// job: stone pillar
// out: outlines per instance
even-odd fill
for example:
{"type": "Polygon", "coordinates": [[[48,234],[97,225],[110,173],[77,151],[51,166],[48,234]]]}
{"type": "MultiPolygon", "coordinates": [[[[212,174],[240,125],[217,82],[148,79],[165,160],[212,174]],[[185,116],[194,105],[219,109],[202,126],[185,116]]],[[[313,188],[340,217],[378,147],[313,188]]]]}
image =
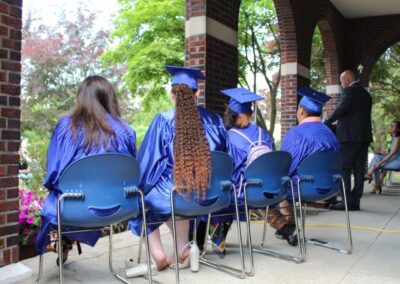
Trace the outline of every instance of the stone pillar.
{"type": "Polygon", "coordinates": [[[20,143],[20,99],[21,45],[22,11],[22,0],[4,0],[0,2],[0,19],[1,23],[0,28],[0,108],[0,266],[18,262],[19,258],[18,241],[18,234],[19,230],[18,219],[18,164],[19,160],[18,151],[20,143]]]}

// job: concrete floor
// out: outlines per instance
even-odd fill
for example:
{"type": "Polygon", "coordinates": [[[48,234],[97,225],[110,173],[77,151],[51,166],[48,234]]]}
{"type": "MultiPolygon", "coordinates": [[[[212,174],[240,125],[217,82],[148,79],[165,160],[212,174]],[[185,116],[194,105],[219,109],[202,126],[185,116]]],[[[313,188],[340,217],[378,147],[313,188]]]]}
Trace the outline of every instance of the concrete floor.
{"type": "MultiPolygon", "coordinates": [[[[308,257],[306,262],[297,264],[266,256],[255,254],[255,267],[256,273],[254,277],[243,279],[237,279],[225,274],[201,265],[199,273],[193,273],[188,270],[181,270],[181,283],[227,283],[232,284],[239,283],[243,284],[248,283],[400,283],[400,189],[386,188],[383,195],[373,195],[365,194],[362,199],[361,211],[350,212],[354,247],[352,255],[348,255],[311,245],[307,245],[308,257]]],[[[95,247],[83,246],[83,254],[78,257],[76,248],[71,252],[65,267],[65,283],[119,283],[108,271],[108,238],[102,238],[95,247]]],[[[324,227],[328,224],[345,224],[344,213],[340,212],[318,209],[310,209],[307,215],[307,226],[306,231],[309,238],[329,239],[332,243],[345,245],[346,230],[340,226],[324,227]]],[[[125,232],[114,236],[114,266],[117,272],[124,275],[124,259],[137,256],[138,248],[138,239],[129,232],[125,232]]],[[[55,263],[56,254],[48,252],[45,256],[44,277],[41,283],[58,283],[58,269],[55,263]]],[[[239,255],[237,244],[235,226],[232,226],[228,241],[227,254],[223,260],[226,264],[239,266],[239,255]]],[[[268,229],[268,243],[270,247],[293,254],[299,251],[291,247],[284,241],[276,239],[273,235],[273,231],[268,229]]],[[[38,257],[20,262],[32,269],[33,274],[31,278],[17,283],[34,283],[38,272],[38,257]]],[[[168,269],[157,274],[154,278],[158,283],[174,283],[174,271],[168,269]]],[[[252,236],[254,245],[259,244],[262,232],[262,224],[255,221],[252,225],[252,236]]],[[[162,227],[163,240],[167,251],[172,256],[172,239],[167,229],[162,227]]],[[[131,278],[130,283],[148,283],[144,278],[131,278]]],[[[370,186],[366,184],[366,193],[370,190],[370,186]]],[[[245,232],[243,222],[242,229],[245,232]]]]}

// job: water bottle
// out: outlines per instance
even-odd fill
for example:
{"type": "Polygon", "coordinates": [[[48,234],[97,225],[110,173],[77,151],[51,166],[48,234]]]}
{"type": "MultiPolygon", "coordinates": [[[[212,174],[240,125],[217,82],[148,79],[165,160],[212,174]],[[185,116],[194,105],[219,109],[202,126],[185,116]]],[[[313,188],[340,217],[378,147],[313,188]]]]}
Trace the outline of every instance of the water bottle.
{"type": "Polygon", "coordinates": [[[199,247],[198,247],[196,242],[192,242],[191,244],[190,251],[190,267],[192,272],[198,272],[199,270],[199,262],[200,252],[199,247]]]}

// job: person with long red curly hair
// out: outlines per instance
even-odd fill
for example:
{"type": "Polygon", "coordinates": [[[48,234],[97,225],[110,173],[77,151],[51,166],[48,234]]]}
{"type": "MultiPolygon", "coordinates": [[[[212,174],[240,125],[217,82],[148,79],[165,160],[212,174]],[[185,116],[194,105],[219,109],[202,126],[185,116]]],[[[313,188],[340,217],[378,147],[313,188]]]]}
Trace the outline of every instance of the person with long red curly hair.
{"type": "MultiPolygon", "coordinates": [[[[150,209],[147,214],[148,223],[156,221],[165,221],[168,227],[172,230],[171,223],[167,222],[171,217],[170,192],[174,186],[180,194],[193,193],[200,197],[205,196],[205,192],[210,180],[211,172],[211,157],[210,150],[227,151],[227,134],[222,119],[217,115],[195,104],[200,93],[197,80],[206,78],[198,69],[170,66],[166,66],[167,71],[173,74],[171,95],[175,103],[175,109],[167,112],[156,115],[147,132],[138,153],[138,159],[142,173],[140,187],[144,190],[146,207],[150,209]]],[[[147,227],[150,251],[156,266],[157,271],[161,270],[172,264],[172,259],[168,261],[161,242],[159,226],[154,224],[147,227]]],[[[180,268],[189,267],[189,220],[177,221],[177,233],[178,255],[180,268]]],[[[134,234],[141,235],[142,224],[138,218],[129,222],[130,228],[134,234]]]]}

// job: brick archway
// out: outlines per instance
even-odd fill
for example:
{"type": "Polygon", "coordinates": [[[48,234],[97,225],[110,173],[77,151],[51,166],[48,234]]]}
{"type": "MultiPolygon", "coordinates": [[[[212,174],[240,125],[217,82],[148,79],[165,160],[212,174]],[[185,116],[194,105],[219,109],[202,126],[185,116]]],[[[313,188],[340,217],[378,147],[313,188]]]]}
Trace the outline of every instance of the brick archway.
{"type": "Polygon", "coordinates": [[[394,33],[390,30],[383,34],[381,38],[373,43],[368,51],[364,56],[363,62],[365,62],[364,69],[364,81],[367,85],[373,68],[378,60],[386,50],[396,43],[400,41],[400,30],[398,33],[394,33]]]}
{"type": "Polygon", "coordinates": [[[333,98],[327,103],[326,108],[327,113],[330,114],[334,109],[338,101],[339,89],[339,72],[339,65],[335,34],[334,33],[328,20],[322,17],[317,24],[320,30],[322,38],[324,49],[324,57],[326,69],[326,82],[327,84],[326,93],[333,98]]]}
{"type": "Polygon", "coordinates": [[[289,0],[274,0],[275,7],[278,19],[279,30],[281,43],[281,91],[282,95],[281,100],[281,130],[282,136],[292,127],[297,123],[297,107],[298,101],[297,92],[299,81],[303,81],[304,86],[305,85],[309,84],[309,68],[308,70],[298,63],[298,52],[297,37],[295,23],[291,5],[289,0]]]}

